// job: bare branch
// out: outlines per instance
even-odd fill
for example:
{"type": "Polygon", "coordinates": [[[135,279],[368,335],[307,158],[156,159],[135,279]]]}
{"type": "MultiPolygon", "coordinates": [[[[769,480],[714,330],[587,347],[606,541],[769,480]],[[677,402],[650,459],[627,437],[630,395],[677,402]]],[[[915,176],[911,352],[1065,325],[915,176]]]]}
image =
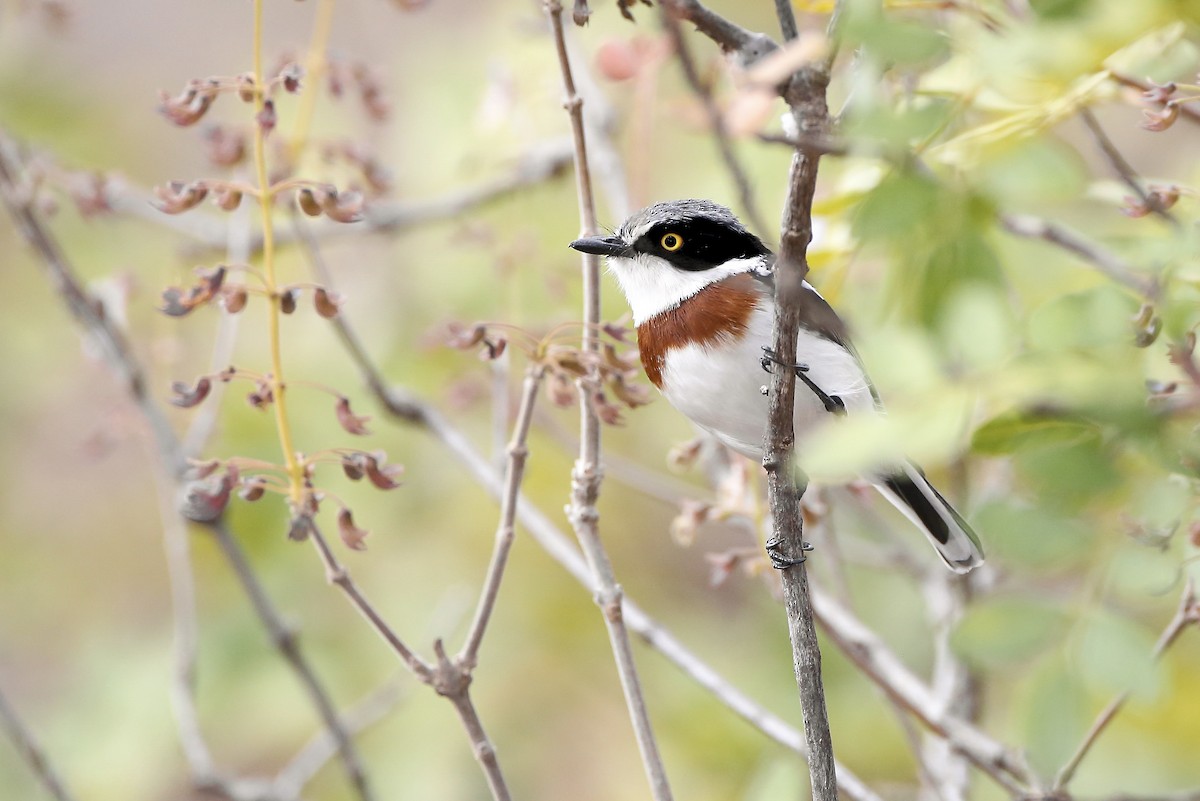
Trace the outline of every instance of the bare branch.
{"type": "Polygon", "coordinates": [[[266,594],[265,590],[241,548],[221,518],[208,526],[243,588],[272,643],[291,667],[328,730],[338,745],[338,751],[347,774],[360,798],[369,799],[373,797],[358,752],[329,695],[300,649],[295,631],[288,626],[266,594]]]}
{"type": "Polygon", "coordinates": [[[544,365],[531,364],[527,370],[516,420],[507,453],[508,461],[505,476],[500,515],[493,553],[471,627],[456,661],[470,672],[476,665],[479,648],[494,607],[510,550],[514,540],[516,508],[528,453],[527,442],[535,405],[545,371],[544,365]]]}
{"type": "MultiPolygon", "coordinates": [[[[1131,693],[1126,690],[1114,698],[1096,718],[1076,750],[1056,775],[1053,791],[1063,790],[1073,778],[1080,764],[1100,736],[1124,706],[1131,693]]],[[[1194,582],[1188,577],[1176,611],[1157,641],[1151,655],[1152,661],[1157,661],[1189,625],[1200,623],[1200,606],[1198,606],[1194,582]]]]}
{"type": "Polygon", "coordinates": [[[814,589],[812,597],[816,617],[831,639],[860,670],[863,674],[909,711],[929,729],[947,740],[953,748],[1011,792],[1020,794],[1022,785],[1031,785],[1032,777],[1028,770],[1009,749],[969,723],[943,709],[929,687],[913,674],[875,634],[847,610],[823,592],[814,589]]]}
{"type": "MultiPolygon", "coordinates": [[[[673,797],[652,728],[622,612],[622,590],[615,577],[610,560],[599,536],[597,503],[602,477],[600,454],[600,420],[593,406],[594,375],[580,379],[580,450],[572,475],[572,487],[568,515],[592,572],[597,604],[601,608],[646,774],[656,801],[669,801],[673,797]]],[[[571,122],[578,203],[582,235],[593,235],[599,232],[589,166],[582,110],[583,101],[576,89],[567,49],[562,17],[563,9],[560,0],[547,0],[544,6],[553,35],[565,97],[564,104],[571,122]]],[[[583,293],[583,350],[594,353],[599,351],[598,330],[600,319],[600,258],[591,254],[581,254],[583,293]]]]}
{"type": "Polygon", "coordinates": [[[734,54],[743,66],[747,66],[778,48],[777,44],[765,34],[752,32],[736,24],[707,8],[698,0],[664,0],[664,5],[669,6],[679,19],[686,20],[693,23],[699,31],[710,38],[726,53],[734,54]]]}
{"type": "MultiPolygon", "coordinates": [[[[1109,75],[1111,79],[1120,84],[1144,92],[1151,90],[1153,87],[1147,82],[1123,74],[1110,72],[1109,75]]],[[[1185,103],[1175,105],[1179,111],[1181,116],[1195,123],[1200,123],[1200,111],[1193,107],[1185,103]]]]}
{"type": "MultiPolygon", "coordinates": [[[[157,404],[147,391],[142,367],[123,336],[86,293],[53,237],[40,220],[29,203],[18,198],[16,189],[19,170],[15,147],[0,136],[0,193],[25,239],[38,255],[53,284],[83,329],[100,344],[110,365],[122,380],[151,429],[164,470],[178,483],[188,466],[180,442],[157,404]]],[[[251,567],[221,519],[208,526],[221,546],[273,642],[298,677],[325,724],[342,745],[340,753],[348,775],[359,796],[365,800],[371,798],[359,758],[338,719],[328,694],[267,596],[251,567]]],[[[218,790],[222,784],[202,775],[196,785],[218,790]]],[[[180,730],[184,739],[198,735],[198,726],[180,730]]],[[[252,791],[258,784],[251,782],[252,791]]]]}
{"type": "MultiPolygon", "coordinates": [[[[797,482],[793,472],[795,371],[786,366],[773,371],[769,392],[768,425],[763,444],[763,465],[768,475],[768,498],[773,524],[768,550],[784,559],[781,574],[794,664],[809,751],[810,777],[813,801],[834,801],[838,794],[833,749],[821,672],[821,658],[804,556],[803,526],[797,482]]],[[[779,257],[775,267],[775,304],[773,324],[773,351],[781,365],[796,364],[799,328],[804,315],[802,286],[808,271],[807,249],[812,237],[812,210],[820,154],[797,149],[793,155],[781,229],[779,257]]],[[[829,120],[825,95],[830,75],[827,63],[806,66],[793,76],[783,94],[801,136],[828,134],[829,120]]],[[[789,3],[778,8],[782,29],[793,38],[796,30],[789,3]]]]}
{"type": "Polygon", "coordinates": [[[709,126],[721,157],[734,182],[743,208],[753,228],[761,234],[768,230],[760,211],[747,175],[735,152],[726,127],[724,118],[714,99],[711,89],[700,77],[690,49],[684,37],[676,14],[669,5],[662,5],[660,11],[661,20],[671,40],[687,83],[701,103],[709,122],[709,126]]]}
{"type": "MultiPolygon", "coordinates": [[[[951,647],[951,637],[964,612],[970,589],[970,577],[938,569],[930,572],[922,587],[927,613],[933,636],[934,659],[930,677],[930,686],[934,700],[948,713],[969,721],[973,721],[976,713],[976,679],[951,647]]],[[[920,760],[928,767],[929,792],[921,797],[943,801],[965,801],[968,795],[970,778],[966,761],[953,749],[953,744],[942,738],[927,736],[920,760]]]]}
{"type": "MultiPolygon", "coordinates": [[[[525,188],[548,181],[561,174],[569,166],[573,152],[570,140],[563,138],[549,141],[533,147],[519,157],[513,167],[496,177],[473,186],[452,190],[435,197],[417,201],[381,201],[366,204],[363,221],[354,225],[323,221],[313,225],[312,235],[320,239],[359,235],[366,231],[388,234],[439,221],[454,218],[525,188]]],[[[151,193],[112,186],[106,196],[108,204],[115,211],[175,230],[196,241],[200,249],[226,249],[228,242],[228,228],[217,215],[195,209],[184,215],[167,215],[150,205],[151,193]]],[[[250,254],[258,253],[262,246],[261,231],[249,235],[246,247],[250,254]]],[[[275,243],[280,245],[293,243],[295,232],[278,233],[275,243]]]]}
{"type": "Polygon", "coordinates": [[[20,756],[29,767],[43,787],[58,801],[74,801],[75,797],[66,787],[59,776],[58,772],[39,745],[32,734],[23,723],[4,695],[0,690],[0,725],[8,734],[20,756]]]}
{"type": "Polygon", "coordinates": [[[1076,233],[1058,224],[1029,215],[1013,214],[1000,214],[999,221],[1004,229],[1015,235],[1027,238],[1041,239],[1069,251],[1089,263],[1107,277],[1149,299],[1157,299],[1160,289],[1156,280],[1140,274],[1127,262],[1076,233]]]}
{"type": "Polygon", "coordinates": [[[1089,107],[1080,108],[1081,118],[1109,162],[1121,179],[1134,193],[1145,207],[1178,228],[1180,223],[1163,205],[1158,196],[1147,193],[1137,173],[1116,147],[1101,126],[1089,107]]]}
{"type": "MultiPolygon", "coordinates": [[[[302,790],[325,764],[339,752],[338,742],[326,729],[322,729],[279,771],[274,782],[275,794],[281,798],[298,798],[302,790]]],[[[348,732],[356,735],[380,721],[390,712],[402,698],[401,686],[397,681],[389,680],[372,691],[340,716],[348,732]]]]}

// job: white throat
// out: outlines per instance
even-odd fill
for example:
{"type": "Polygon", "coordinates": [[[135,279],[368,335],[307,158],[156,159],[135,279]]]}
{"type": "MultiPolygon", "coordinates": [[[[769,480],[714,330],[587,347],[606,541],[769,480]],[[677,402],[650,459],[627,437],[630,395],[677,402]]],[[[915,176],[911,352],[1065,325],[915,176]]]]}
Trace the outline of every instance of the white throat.
{"type": "Polygon", "coordinates": [[[763,263],[763,257],[733,259],[710,269],[701,271],[689,271],[677,269],[660,257],[647,254],[639,254],[633,258],[609,257],[608,263],[630,305],[635,325],[639,325],[659,314],[676,307],[708,286],[732,276],[748,272],[763,263]]]}

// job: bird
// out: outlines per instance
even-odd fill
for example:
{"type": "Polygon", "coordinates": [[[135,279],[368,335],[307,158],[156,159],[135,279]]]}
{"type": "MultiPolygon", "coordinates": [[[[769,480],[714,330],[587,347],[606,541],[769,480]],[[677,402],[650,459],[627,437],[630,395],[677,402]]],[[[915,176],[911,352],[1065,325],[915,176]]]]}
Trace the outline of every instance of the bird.
{"type": "MultiPolygon", "coordinates": [[[[649,380],[678,411],[737,453],[761,462],[768,417],[768,400],[761,376],[782,365],[771,349],[774,306],[774,255],[761,239],[745,227],[729,208],[703,198],[654,203],[631,214],[614,234],[577,238],[569,247],[581,252],[604,257],[630,306],[642,365],[649,380]]],[[[807,434],[837,418],[883,413],[881,402],[850,339],[846,324],[813,286],[805,280],[800,297],[801,321],[797,344],[797,364],[790,365],[804,386],[797,386],[794,413],[795,443],[801,449],[807,434]]],[[[984,563],[982,547],[971,527],[911,460],[884,466],[865,477],[926,535],[949,569],[963,574],[984,563]]],[[[804,560],[772,553],[772,561],[781,568],[804,560]]]]}

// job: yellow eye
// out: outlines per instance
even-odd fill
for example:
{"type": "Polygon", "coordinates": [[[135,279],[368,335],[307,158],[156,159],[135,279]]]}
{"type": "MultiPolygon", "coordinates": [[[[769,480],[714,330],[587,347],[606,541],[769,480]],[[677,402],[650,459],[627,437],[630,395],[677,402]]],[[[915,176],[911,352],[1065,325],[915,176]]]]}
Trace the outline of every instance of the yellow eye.
{"type": "Polygon", "coordinates": [[[674,252],[679,250],[683,244],[683,240],[680,235],[673,233],[668,233],[663,236],[660,242],[662,248],[669,252],[674,252]]]}

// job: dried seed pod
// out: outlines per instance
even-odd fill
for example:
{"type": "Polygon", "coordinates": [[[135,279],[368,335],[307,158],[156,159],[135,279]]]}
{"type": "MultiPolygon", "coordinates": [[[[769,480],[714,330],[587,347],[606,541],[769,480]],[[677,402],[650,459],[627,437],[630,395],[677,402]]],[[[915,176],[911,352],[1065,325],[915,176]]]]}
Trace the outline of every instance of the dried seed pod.
{"type": "Polygon", "coordinates": [[[1141,127],[1147,130],[1155,132],[1161,132],[1170,128],[1179,117],[1179,106],[1173,101],[1168,103],[1160,111],[1143,110],[1144,120],[1141,127]]]}
{"type": "Polygon", "coordinates": [[[489,361],[493,361],[501,357],[507,348],[507,340],[502,337],[493,337],[484,339],[485,349],[480,352],[480,358],[489,361]]]}
{"type": "Polygon", "coordinates": [[[323,318],[330,319],[337,316],[340,310],[342,299],[338,294],[330,291],[322,287],[317,287],[314,292],[314,307],[318,314],[323,318]]]}
{"type": "Polygon", "coordinates": [[[153,189],[156,200],[152,205],[161,211],[168,214],[178,214],[195,207],[207,197],[208,187],[203,181],[196,181],[189,183],[178,181],[172,181],[164,185],[157,186],[153,189]]]}
{"type": "Polygon", "coordinates": [[[189,482],[182,487],[179,506],[182,516],[196,522],[207,523],[218,519],[229,502],[231,490],[238,480],[238,469],[234,466],[230,465],[221,477],[212,476],[203,480],[189,482]]]}
{"type": "Polygon", "coordinates": [[[587,25],[591,12],[588,6],[588,0],[575,0],[572,11],[572,18],[575,24],[581,27],[587,25]]]}
{"type": "Polygon", "coordinates": [[[255,78],[253,74],[249,73],[243,73],[237,77],[236,81],[238,97],[244,102],[248,103],[253,102],[257,94],[255,78]]]}
{"type": "Polygon", "coordinates": [[[181,317],[191,312],[195,306],[187,300],[186,293],[178,287],[169,287],[164,289],[161,296],[162,304],[159,308],[161,312],[174,317],[181,317]]]}
{"type": "Polygon", "coordinates": [[[207,376],[201,376],[194,386],[178,381],[172,382],[171,388],[174,395],[170,400],[172,404],[181,408],[188,408],[196,406],[207,397],[211,389],[211,381],[207,376]]]}
{"type": "Polygon", "coordinates": [[[336,415],[339,423],[348,433],[356,435],[366,435],[370,432],[365,425],[370,418],[366,416],[359,416],[352,413],[349,399],[343,396],[338,398],[335,409],[336,415]]]}
{"type": "Polygon", "coordinates": [[[223,291],[221,300],[224,307],[228,313],[235,314],[243,310],[247,302],[248,294],[244,286],[239,285],[227,287],[223,291]]]}
{"type": "Polygon", "coordinates": [[[280,309],[283,314],[291,315],[296,309],[297,305],[297,290],[293,288],[287,288],[279,293],[278,297],[280,309]]]}
{"type": "Polygon", "coordinates": [[[364,216],[365,201],[361,193],[356,191],[351,191],[339,193],[335,190],[331,189],[326,191],[325,195],[321,202],[321,208],[325,215],[336,222],[351,223],[360,221],[364,216]]]}
{"type": "Polygon", "coordinates": [[[268,97],[264,102],[262,107],[255,117],[257,124],[264,135],[269,134],[275,127],[278,121],[274,101],[268,97]]]}
{"type": "Polygon", "coordinates": [[[349,549],[361,551],[366,549],[365,539],[369,532],[354,525],[351,511],[343,506],[338,513],[338,531],[343,542],[349,549]]]}
{"type": "Polygon", "coordinates": [[[247,402],[253,407],[261,410],[264,409],[273,402],[274,398],[272,387],[266,380],[261,380],[257,382],[256,389],[247,395],[247,402]]]}
{"type": "Polygon", "coordinates": [[[323,213],[321,202],[321,198],[318,197],[318,192],[323,197],[324,193],[320,190],[316,190],[309,187],[304,187],[299,189],[296,196],[299,207],[306,215],[314,217],[319,216],[323,213]]]}
{"type": "Polygon", "coordinates": [[[475,324],[468,328],[457,322],[450,322],[447,327],[448,331],[447,344],[452,347],[464,350],[471,349],[483,341],[487,333],[486,327],[482,324],[475,324]]]}
{"type": "Polygon", "coordinates": [[[297,93],[301,88],[301,81],[304,74],[304,69],[300,64],[293,62],[286,65],[281,71],[279,75],[284,90],[289,93],[297,93]]]}
{"type": "Polygon", "coordinates": [[[650,403],[651,397],[649,390],[645,385],[629,383],[624,373],[614,373],[609,382],[609,386],[615,396],[623,403],[630,408],[636,408],[650,403]]]}
{"type": "Polygon", "coordinates": [[[361,452],[353,452],[343,456],[341,463],[345,474],[350,480],[357,481],[361,479],[365,474],[365,455],[361,452]]]}
{"type": "Polygon", "coordinates": [[[232,187],[223,186],[214,189],[214,201],[218,207],[226,211],[232,211],[238,208],[243,198],[243,192],[232,187]]]}
{"type": "Polygon", "coordinates": [[[267,484],[266,480],[260,476],[254,476],[243,479],[242,483],[242,487],[239,491],[239,497],[244,500],[250,502],[256,501],[263,497],[267,484]]]}
{"type": "Polygon", "coordinates": [[[180,94],[173,98],[161,91],[159,111],[169,120],[179,126],[190,126],[199,121],[209,109],[218,92],[219,83],[213,79],[206,81],[195,79],[188,83],[180,94]]]}
{"type": "Polygon", "coordinates": [[[395,478],[403,472],[403,466],[382,464],[386,458],[386,454],[380,453],[365,455],[363,467],[367,476],[374,486],[384,490],[393,489],[401,485],[395,478]]]}

